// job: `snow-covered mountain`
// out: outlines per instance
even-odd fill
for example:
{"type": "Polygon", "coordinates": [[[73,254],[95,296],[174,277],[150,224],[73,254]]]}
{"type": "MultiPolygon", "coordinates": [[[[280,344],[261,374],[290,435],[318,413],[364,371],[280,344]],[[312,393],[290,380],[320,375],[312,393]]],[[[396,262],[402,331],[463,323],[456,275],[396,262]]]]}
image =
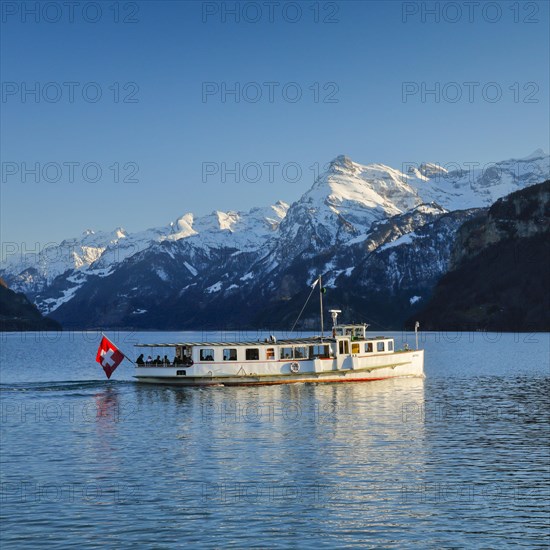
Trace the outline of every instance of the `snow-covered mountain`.
{"type": "MultiPolygon", "coordinates": [[[[131,234],[120,227],[111,232],[95,232],[87,229],[79,238],[67,239],[58,244],[50,244],[35,254],[14,254],[7,258],[0,270],[11,288],[31,296],[43,313],[50,313],[71,299],[77,290],[85,284],[89,277],[107,277],[125,260],[162,242],[174,242],[188,238],[193,245],[207,251],[211,249],[232,248],[242,251],[260,248],[277,229],[288,208],[286,203],[280,201],[269,207],[252,209],[248,212],[223,212],[217,211],[205,216],[195,218],[191,212],[164,227],[154,228],[131,234]],[[54,288],[54,297],[48,290],[54,288]]],[[[186,268],[196,276],[196,270],[188,263],[186,268]]]]}
{"type": "MultiPolygon", "coordinates": [[[[66,240],[35,255],[9,257],[0,267],[0,274],[14,290],[25,292],[43,312],[73,326],[95,326],[105,323],[115,326],[161,327],[156,321],[149,325],[156,309],[163,307],[163,319],[173,316],[173,322],[162,324],[162,328],[184,326],[191,322],[202,323],[212,311],[242,311],[244,305],[253,309],[259,300],[278,300],[283,304],[300,296],[302,289],[321,271],[328,287],[345,289],[350,281],[360,289],[373,289],[372,271],[378,273],[376,292],[382,292],[382,285],[391,285],[396,296],[406,287],[421,295],[447,268],[452,238],[459,225],[471,215],[471,209],[485,207],[506,194],[547,179],[550,173],[550,157],[539,150],[527,157],[499,162],[484,170],[448,171],[434,163],[424,163],[405,172],[380,164],[361,165],[342,155],[336,157],[299,200],[290,205],[280,201],[274,205],[243,212],[215,212],[198,218],[189,212],[165,226],[131,234],[119,228],[111,232],[86,231],[81,237],[66,240]],[[186,312],[185,321],[181,320],[181,310],[186,312]],[[382,277],[379,271],[386,269],[387,275],[382,277]],[[453,215],[458,209],[466,213],[453,215]]],[[[284,317],[284,312],[275,308],[272,314],[284,317]]]]}
{"type": "Polygon", "coordinates": [[[492,163],[485,166],[480,166],[476,163],[467,163],[461,168],[448,171],[442,167],[435,165],[422,165],[418,171],[414,169],[408,172],[419,183],[413,183],[424,203],[434,201],[450,210],[457,210],[475,207],[488,207],[498,199],[511,193],[547,179],[549,171],[549,156],[542,149],[538,149],[526,157],[492,163]],[[423,176],[425,180],[421,183],[423,176]]]}
{"type": "Polygon", "coordinates": [[[408,211],[422,203],[436,203],[448,210],[459,210],[488,206],[499,198],[517,190],[544,180],[549,172],[549,156],[539,149],[527,157],[498,162],[481,168],[469,163],[465,169],[450,171],[434,163],[424,163],[406,173],[382,164],[361,165],[342,155],[335,158],[330,164],[328,169],[298,201],[291,205],[281,225],[278,237],[283,241],[286,251],[291,243],[295,249],[305,250],[311,246],[315,250],[346,241],[366,233],[374,222],[408,211]]]}
{"type": "Polygon", "coordinates": [[[281,260],[290,253],[315,253],[333,245],[345,242],[367,232],[373,223],[404,212],[422,203],[417,191],[405,180],[409,179],[400,172],[384,165],[374,164],[366,166],[353,162],[348,157],[341,155],[331,162],[327,171],[318,177],[314,184],[298,201],[291,205],[277,235],[279,243],[274,246],[281,260]]]}

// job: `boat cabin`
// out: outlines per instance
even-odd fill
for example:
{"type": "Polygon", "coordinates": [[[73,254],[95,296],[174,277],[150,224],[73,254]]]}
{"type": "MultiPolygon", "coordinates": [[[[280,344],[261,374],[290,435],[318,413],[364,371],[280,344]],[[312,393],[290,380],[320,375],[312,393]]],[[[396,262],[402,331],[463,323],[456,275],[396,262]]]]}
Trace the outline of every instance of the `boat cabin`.
{"type": "MultiPolygon", "coordinates": [[[[298,339],[278,340],[273,337],[260,342],[197,342],[166,344],[138,344],[138,347],[159,348],[172,348],[172,353],[168,363],[153,361],[152,365],[165,366],[190,366],[196,363],[203,364],[208,363],[279,362],[293,362],[330,359],[343,356],[364,356],[394,353],[394,339],[380,336],[374,337],[367,337],[367,324],[334,325],[331,338],[314,337],[298,339]]],[[[151,366],[147,360],[144,365],[151,366]]]]}
{"type": "Polygon", "coordinates": [[[316,359],[324,359],[333,358],[335,353],[334,344],[316,338],[304,340],[288,340],[277,342],[206,343],[177,346],[176,354],[185,357],[191,357],[194,363],[214,362],[218,363],[233,362],[297,361],[316,359]]]}

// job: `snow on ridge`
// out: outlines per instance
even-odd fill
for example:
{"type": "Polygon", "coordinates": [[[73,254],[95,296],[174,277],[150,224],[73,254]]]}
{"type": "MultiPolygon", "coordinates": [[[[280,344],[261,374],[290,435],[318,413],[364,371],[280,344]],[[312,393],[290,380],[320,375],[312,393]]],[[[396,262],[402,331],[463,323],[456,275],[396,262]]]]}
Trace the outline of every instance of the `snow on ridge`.
{"type": "Polygon", "coordinates": [[[522,157],[516,160],[524,161],[527,161],[536,159],[548,156],[546,152],[541,148],[538,148],[529,155],[522,157]]]}
{"type": "Polygon", "coordinates": [[[415,238],[420,237],[413,231],[400,236],[394,240],[379,247],[378,247],[377,251],[380,251],[392,248],[406,244],[410,244],[415,238]]]}
{"type": "Polygon", "coordinates": [[[236,248],[241,251],[255,249],[268,239],[278,228],[279,224],[286,214],[289,204],[279,201],[273,205],[266,207],[255,207],[246,212],[217,210],[200,217],[195,217],[191,214],[187,214],[170,224],[172,231],[170,235],[160,238],[175,241],[189,238],[194,245],[205,249],[223,247],[236,248]]]}
{"type": "Polygon", "coordinates": [[[222,287],[222,283],[223,282],[219,281],[214,284],[204,290],[208,293],[215,293],[220,291],[222,287]]]}
{"type": "Polygon", "coordinates": [[[448,172],[442,176],[437,175],[418,187],[419,192],[425,202],[434,201],[449,210],[463,210],[475,207],[487,207],[500,198],[513,192],[531,185],[542,182],[550,177],[550,156],[544,153],[543,149],[538,149],[527,157],[519,159],[512,159],[504,160],[482,166],[473,166],[448,172]]]}
{"type": "Polygon", "coordinates": [[[186,261],[183,262],[183,263],[186,268],[190,271],[193,276],[197,276],[198,272],[193,266],[186,261]]]}
{"type": "Polygon", "coordinates": [[[40,305],[40,311],[45,315],[49,314],[59,308],[62,304],[67,302],[73,298],[76,293],[81,287],[83,283],[63,291],[63,293],[61,297],[55,299],[53,298],[45,299],[40,305]]]}
{"type": "Polygon", "coordinates": [[[169,280],[170,278],[169,276],[163,268],[157,267],[155,270],[156,275],[163,281],[165,282],[169,280]]]}
{"type": "Polygon", "coordinates": [[[30,268],[35,269],[40,280],[49,285],[58,276],[72,270],[94,273],[101,269],[105,270],[144,250],[152,245],[166,240],[173,241],[194,237],[197,245],[207,247],[228,246],[246,250],[259,246],[270,237],[286,214],[289,205],[280,200],[274,205],[262,208],[254,208],[247,212],[217,212],[197,218],[191,213],[185,214],[167,226],[130,233],[119,227],[109,232],[87,229],[78,237],[66,239],[55,245],[50,245],[35,254],[14,254],[1,263],[0,267],[7,275],[16,276],[30,268]]]}

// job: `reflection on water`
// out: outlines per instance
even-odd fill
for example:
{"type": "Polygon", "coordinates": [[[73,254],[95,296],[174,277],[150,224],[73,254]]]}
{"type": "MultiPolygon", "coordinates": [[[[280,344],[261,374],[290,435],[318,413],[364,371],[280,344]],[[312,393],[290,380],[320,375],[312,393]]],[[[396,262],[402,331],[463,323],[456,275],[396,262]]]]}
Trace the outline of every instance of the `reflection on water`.
{"type": "MultiPolygon", "coordinates": [[[[32,363],[37,349],[29,350],[25,372],[2,371],[1,413],[2,540],[7,548],[137,546],[166,548],[193,545],[212,547],[290,547],[311,548],[345,546],[399,548],[484,547],[511,546],[542,547],[548,534],[548,464],[550,379],[544,359],[547,346],[523,348],[529,364],[518,370],[515,343],[509,340],[509,349],[485,354],[483,366],[478,360],[485,348],[464,348],[458,360],[455,347],[441,342],[428,354],[427,379],[398,379],[368,383],[224,388],[185,388],[143,385],[126,380],[87,379],[84,374],[94,363],[47,366],[32,363]]],[[[43,355],[60,353],[48,342],[43,355]]]]}
{"type": "Polygon", "coordinates": [[[120,406],[119,393],[118,389],[108,385],[106,389],[96,393],[94,397],[95,401],[95,413],[98,420],[98,425],[105,427],[111,426],[119,420],[120,414],[120,406]]]}

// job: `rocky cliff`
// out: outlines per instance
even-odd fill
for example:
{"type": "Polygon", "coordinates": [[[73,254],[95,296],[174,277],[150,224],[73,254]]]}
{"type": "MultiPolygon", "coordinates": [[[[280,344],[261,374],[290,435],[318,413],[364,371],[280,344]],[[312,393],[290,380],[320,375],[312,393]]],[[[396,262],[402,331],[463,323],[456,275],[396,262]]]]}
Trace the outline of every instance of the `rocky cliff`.
{"type": "MultiPolygon", "coordinates": [[[[458,230],[451,255],[450,271],[442,277],[435,289],[433,297],[424,309],[416,315],[425,330],[447,330],[534,331],[550,331],[550,180],[543,183],[518,191],[498,200],[488,209],[480,210],[458,230]]],[[[415,320],[410,317],[409,326],[415,320]]]]}

